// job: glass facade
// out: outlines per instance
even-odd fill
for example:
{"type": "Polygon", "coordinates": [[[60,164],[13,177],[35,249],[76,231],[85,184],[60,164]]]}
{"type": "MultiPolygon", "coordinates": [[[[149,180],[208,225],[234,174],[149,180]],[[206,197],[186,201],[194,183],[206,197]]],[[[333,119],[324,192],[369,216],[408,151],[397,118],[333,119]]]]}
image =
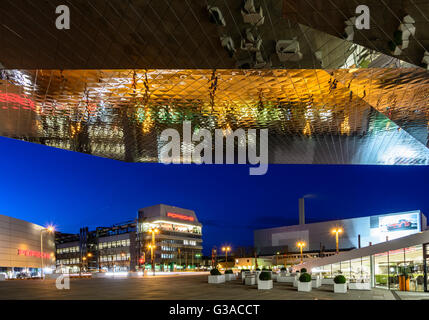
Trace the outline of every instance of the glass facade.
{"type": "MultiPolygon", "coordinates": [[[[312,271],[321,274],[322,278],[332,278],[339,274],[343,274],[348,279],[350,283],[370,283],[372,276],[372,281],[374,287],[396,290],[414,291],[419,292],[425,291],[425,276],[428,282],[429,247],[426,243],[426,253],[423,252],[424,245],[418,245],[400,249],[380,253],[351,260],[342,261],[337,263],[325,265],[317,268],[312,271]],[[370,271],[373,263],[373,272],[370,271]]],[[[427,289],[427,281],[426,283],[426,291],[427,289]]]]}

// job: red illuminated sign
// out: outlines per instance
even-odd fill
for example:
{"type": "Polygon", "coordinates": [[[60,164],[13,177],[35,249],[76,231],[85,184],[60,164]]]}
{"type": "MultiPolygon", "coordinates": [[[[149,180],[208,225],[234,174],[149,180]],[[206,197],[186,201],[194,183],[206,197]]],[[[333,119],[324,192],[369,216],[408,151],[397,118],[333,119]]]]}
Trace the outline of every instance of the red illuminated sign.
{"type": "Polygon", "coordinates": [[[50,258],[50,254],[48,253],[42,253],[37,251],[27,250],[18,249],[18,255],[31,256],[41,258],[42,256],[47,259],[50,258]]]}
{"type": "Polygon", "coordinates": [[[20,105],[26,107],[34,108],[35,106],[34,102],[28,98],[24,97],[26,96],[21,96],[17,94],[9,93],[4,93],[0,92],[0,102],[7,103],[15,103],[20,105]]]}
{"type": "Polygon", "coordinates": [[[183,220],[190,221],[194,221],[194,217],[180,214],[168,212],[167,215],[169,217],[178,219],[183,220]]]}

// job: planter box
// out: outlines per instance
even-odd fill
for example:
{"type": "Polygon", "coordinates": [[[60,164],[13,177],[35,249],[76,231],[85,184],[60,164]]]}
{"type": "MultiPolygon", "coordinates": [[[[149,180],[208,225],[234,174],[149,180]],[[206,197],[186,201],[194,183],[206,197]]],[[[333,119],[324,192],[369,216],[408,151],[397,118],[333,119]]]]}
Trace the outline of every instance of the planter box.
{"type": "Polygon", "coordinates": [[[225,280],[227,281],[236,280],[236,275],[234,274],[225,274],[225,280]]]}
{"type": "Polygon", "coordinates": [[[209,275],[208,278],[208,283],[213,284],[224,283],[225,281],[225,275],[209,275]]]}
{"type": "Polygon", "coordinates": [[[281,282],[285,283],[290,282],[289,279],[289,278],[290,277],[286,276],[279,275],[277,278],[277,282],[281,282]]]}
{"type": "Polygon", "coordinates": [[[259,276],[261,272],[262,271],[256,271],[255,275],[256,277],[256,284],[257,284],[259,280],[259,276]]]}
{"type": "Polygon", "coordinates": [[[298,287],[299,279],[300,275],[299,274],[295,276],[294,275],[293,285],[294,287],[298,287]]]}
{"type": "Polygon", "coordinates": [[[278,276],[279,275],[275,273],[272,273],[271,277],[272,275],[272,280],[277,280],[278,276]]]}
{"type": "Polygon", "coordinates": [[[305,292],[310,292],[312,289],[312,282],[303,282],[297,281],[298,283],[297,288],[298,286],[298,291],[305,292]]]}
{"type": "Polygon", "coordinates": [[[246,276],[245,279],[245,285],[255,285],[256,283],[256,279],[255,275],[250,275],[250,274],[246,276]]]}
{"type": "Polygon", "coordinates": [[[273,280],[259,280],[258,283],[258,289],[266,290],[274,288],[273,287],[273,280]]]}
{"type": "Polygon", "coordinates": [[[318,288],[322,285],[321,280],[320,278],[315,278],[317,279],[312,279],[311,284],[312,282],[312,287],[314,288],[318,288]]]}
{"type": "Polygon", "coordinates": [[[45,275],[45,279],[56,279],[62,275],[63,274],[57,273],[53,273],[51,274],[47,274],[45,275]]]}
{"type": "Polygon", "coordinates": [[[329,284],[329,285],[333,285],[334,283],[334,282],[333,278],[325,278],[323,279],[322,280],[322,285],[329,284]]]}
{"type": "Polygon", "coordinates": [[[241,278],[243,282],[244,282],[246,275],[251,274],[248,270],[247,272],[241,272],[241,278]]]}
{"type": "Polygon", "coordinates": [[[5,281],[6,279],[6,275],[4,274],[0,274],[0,281],[5,281]]]}
{"type": "Polygon", "coordinates": [[[348,288],[351,290],[371,290],[371,287],[369,282],[362,283],[358,282],[356,283],[350,283],[348,284],[348,288]]]}
{"type": "Polygon", "coordinates": [[[294,282],[296,278],[297,277],[293,276],[290,275],[285,277],[286,278],[286,282],[293,283],[294,283],[294,282]]]}
{"type": "Polygon", "coordinates": [[[334,292],[337,293],[347,293],[347,283],[342,284],[338,284],[334,283],[334,292]]]}

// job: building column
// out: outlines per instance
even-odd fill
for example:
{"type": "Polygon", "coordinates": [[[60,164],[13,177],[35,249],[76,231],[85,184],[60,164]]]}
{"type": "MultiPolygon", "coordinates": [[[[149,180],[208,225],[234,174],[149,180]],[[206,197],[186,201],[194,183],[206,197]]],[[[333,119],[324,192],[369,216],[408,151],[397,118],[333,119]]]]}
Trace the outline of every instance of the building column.
{"type": "Polygon", "coordinates": [[[370,282],[371,288],[375,287],[375,271],[374,256],[372,255],[370,255],[370,282]]]}

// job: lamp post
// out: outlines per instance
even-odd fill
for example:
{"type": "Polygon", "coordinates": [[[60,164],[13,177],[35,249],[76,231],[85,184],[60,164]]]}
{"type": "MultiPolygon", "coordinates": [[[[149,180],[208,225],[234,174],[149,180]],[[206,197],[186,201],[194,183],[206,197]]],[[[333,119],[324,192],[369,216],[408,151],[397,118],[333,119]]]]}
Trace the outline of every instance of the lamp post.
{"type": "Polygon", "coordinates": [[[152,244],[148,244],[148,247],[151,251],[151,262],[153,271],[153,275],[155,275],[154,259],[154,250],[156,247],[156,246],[152,244]]]}
{"type": "Polygon", "coordinates": [[[54,231],[54,227],[52,226],[48,226],[48,228],[45,228],[41,230],[40,238],[41,254],[41,278],[44,279],[44,273],[43,268],[44,270],[43,252],[43,234],[44,232],[53,233],[54,231]]]}
{"type": "Polygon", "coordinates": [[[332,231],[333,235],[334,233],[336,237],[336,254],[340,253],[339,252],[339,234],[343,232],[343,229],[341,228],[334,228],[332,231]]]}
{"type": "Polygon", "coordinates": [[[226,252],[225,253],[226,258],[225,265],[225,270],[227,267],[227,262],[228,252],[232,250],[231,249],[228,245],[227,247],[222,247],[222,251],[226,252]]]}
{"type": "Polygon", "coordinates": [[[153,271],[153,275],[155,275],[155,268],[154,251],[155,247],[156,249],[155,240],[155,235],[159,233],[159,229],[156,227],[151,227],[149,230],[152,236],[152,241],[150,246],[148,246],[151,250],[151,260],[153,271]]]}
{"type": "Polygon", "coordinates": [[[306,245],[306,243],[302,241],[301,241],[297,243],[297,245],[300,249],[300,258],[301,260],[300,262],[302,265],[303,261],[303,247],[307,246],[306,245]]]}

